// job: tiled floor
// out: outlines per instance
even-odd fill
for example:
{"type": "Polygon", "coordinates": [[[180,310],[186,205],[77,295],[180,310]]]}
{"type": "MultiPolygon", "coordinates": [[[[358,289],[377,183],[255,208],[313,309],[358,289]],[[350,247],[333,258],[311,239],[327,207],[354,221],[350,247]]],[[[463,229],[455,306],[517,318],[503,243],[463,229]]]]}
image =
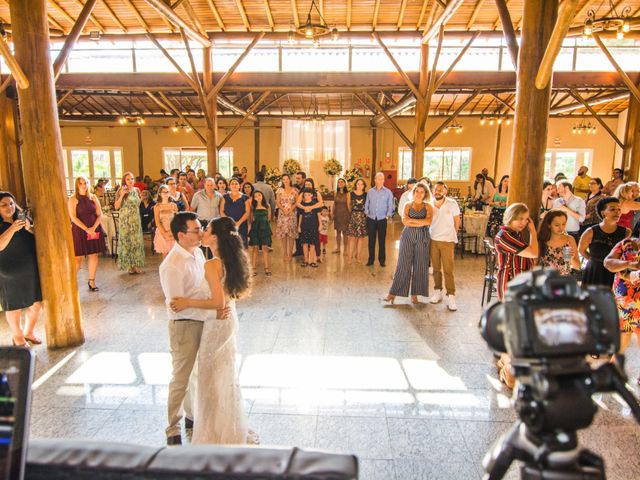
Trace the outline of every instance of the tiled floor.
{"type": "MultiPolygon", "coordinates": [[[[358,454],[362,479],[472,479],[481,477],[481,460],[486,450],[515,418],[507,393],[497,380],[491,354],[478,334],[483,257],[456,258],[458,312],[449,312],[443,304],[413,306],[403,299],[395,307],[383,306],[379,300],[389,289],[395,263],[400,225],[396,222],[390,230],[388,267],[347,266],[342,256],[330,254],[318,270],[280,262],[279,243],[273,255],[273,277],[257,276],[252,296],[238,303],[241,327],[238,340],[240,377],[252,429],[260,433],[263,444],[293,445],[358,454]]],[[[99,294],[80,289],[87,341],[79,348],[55,351],[37,348],[37,377],[32,416],[31,437],[80,437],[158,445],[163,444],[169,363],[165,313],[157,273],[160,256],[151,257],[144,276],[120,274],[110,259],[102,259],[98,276],[99,294]]],[[[609,480],[640,478],[640,430],[629,417],[628,409],[609,394],[598,398],[607,410],[600,412],[593,427],[581,435],[585,444],[605,456],[609,480]]],[[[634,343],[627,367],[634,379],[640,371],[639,348],[634,343]]],[[[7,338],[6,323],[1,322],[1,338],[7,338]]],[[[86,271],[80,272],[80,285],[85,285],[86,271]]],[[[507,478],[519,478],[513,468],[507,478]]]]}

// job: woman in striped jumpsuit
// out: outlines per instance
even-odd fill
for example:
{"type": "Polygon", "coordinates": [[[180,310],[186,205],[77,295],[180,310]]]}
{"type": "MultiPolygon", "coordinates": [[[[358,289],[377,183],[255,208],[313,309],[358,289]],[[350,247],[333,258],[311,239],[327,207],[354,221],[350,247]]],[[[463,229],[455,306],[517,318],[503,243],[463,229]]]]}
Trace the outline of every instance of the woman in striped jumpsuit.
{"type": "Polygon", "coordinates": [[[411,290],[411,303],[418,303],[418,295],[428,296],[428,283],[429,249],[430,243],[429,228],[432,218],[432,208],[430,204],[430,192],[424,184],[420,183],[413,189],[413,201],[405,206],[403,221],[405,227],[402,232],[400,240],[398,261],[392,285],[387,296],[382,300],[393,305],[396,296],[407,297],[411,290]]]}

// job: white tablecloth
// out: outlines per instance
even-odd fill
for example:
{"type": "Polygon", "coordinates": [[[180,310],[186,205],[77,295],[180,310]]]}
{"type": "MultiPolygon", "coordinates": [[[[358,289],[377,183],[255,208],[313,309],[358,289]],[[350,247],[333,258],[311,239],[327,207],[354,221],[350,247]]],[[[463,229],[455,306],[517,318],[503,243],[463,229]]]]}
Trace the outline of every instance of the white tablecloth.
{"type": "Polygon", "coordinates": [[[115,234],[115,226],[113,218],[109,212],[104,212],[101,218],[102,220],[102,226],[104,230],[106,235],[107,251],[110,255],[111,251],[111,247],[112,243],[111,240],[115,234]]]}
{"type": "Polygon", "coordinates": [[[480,252],[483,250],[483,241],[485,232],[489,217],[489,215],[480,212],[468,213],[465,212],[464,219],[464,229],[467,235],[475,235],[477,238],[477,245],[473,245],[473,242],[467,242],[465,246],[467,250],[474,251],[474,247],[477,247],[477,251],[480,252]]]}

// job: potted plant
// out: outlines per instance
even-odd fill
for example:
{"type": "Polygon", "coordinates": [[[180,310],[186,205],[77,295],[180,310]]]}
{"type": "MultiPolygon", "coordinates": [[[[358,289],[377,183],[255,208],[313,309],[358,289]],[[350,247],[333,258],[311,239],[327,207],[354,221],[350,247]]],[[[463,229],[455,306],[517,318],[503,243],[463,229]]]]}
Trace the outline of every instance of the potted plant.
{"type": "Polygon", "coordinates": [[[342,164],[332,157],[331,159],[325,161],[323,166],[323,170],[327,175],[331,177],[332,181],[332,189],[336,190],[335,189],[336,177],[343,169],[342,164]]]}
{"type": "Polygon", "coordinates": [[[294,159],[290,158],[285,161],[282,168],[282,172],[290,175],[294,175],[299,171],[301,171],[301,167],[298,161],[294,159]]]}
{"type": "Polygon", "coordinates": [[[274,191],[279,187],[282,176],[278,168],[270,168],[266,170],[265,177],[265,182],[271,186],[274,191]]]}
{"type": "Polygon", "coordinates": [[[353,190],[353,185],[357,179],[362,177],[363,173],[359,167],[353,167],[344,173],[344,178],[347,183],[349,191],[353,190]]]}

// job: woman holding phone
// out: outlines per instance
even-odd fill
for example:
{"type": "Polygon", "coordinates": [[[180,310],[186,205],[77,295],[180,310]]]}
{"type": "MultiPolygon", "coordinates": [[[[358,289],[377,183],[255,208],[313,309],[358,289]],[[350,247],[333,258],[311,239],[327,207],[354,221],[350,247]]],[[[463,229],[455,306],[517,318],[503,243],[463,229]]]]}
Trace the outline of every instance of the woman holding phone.
{"type": "Polygon", "coordinates": [[[0,192],[0,305],[4,311],[11,332],[13,344],[17,346],[30,347],[29,343],[36,344],[42,344],[41,340],[34,335],[34,327],[40,315],[42,304],[42,298],[34,237],[31,224],[24,211],[17,207],[15,199],[10,192],[0,192]],[[24,310],[25,316],[24,327],[21,326],[21,315],[24,310]]]}
{"type": "Polygon", "coordinates": [[[72,224],[72,232],[77,271],[80,270],[84,257],[88,257],[88,268],[89,272],[88,285],[89,290],[93,292],[100,290],[95,283],[96,274],[98,266],[98,254],[106,250],[105,233],[101,225],[102,212],[98,197],[89,192],[87,178],[80,176],[75,179],[75,194],[68,199],[68,209],[72,224]]]}
{"type": "Polygon", "coordinates": [[[128,274],[140,274],[144,272],[140,268],[144,266],[145,258],[143,235],[140,216],[139,214],[140,194],[138,190],[134,185],[134,175],[130,172],[126,172],[123,177],[121,186],[114,204],[114,208],[120,211],[119,217],[118,240],[118,265],[120,270],[128,270],[128,274]]]}

